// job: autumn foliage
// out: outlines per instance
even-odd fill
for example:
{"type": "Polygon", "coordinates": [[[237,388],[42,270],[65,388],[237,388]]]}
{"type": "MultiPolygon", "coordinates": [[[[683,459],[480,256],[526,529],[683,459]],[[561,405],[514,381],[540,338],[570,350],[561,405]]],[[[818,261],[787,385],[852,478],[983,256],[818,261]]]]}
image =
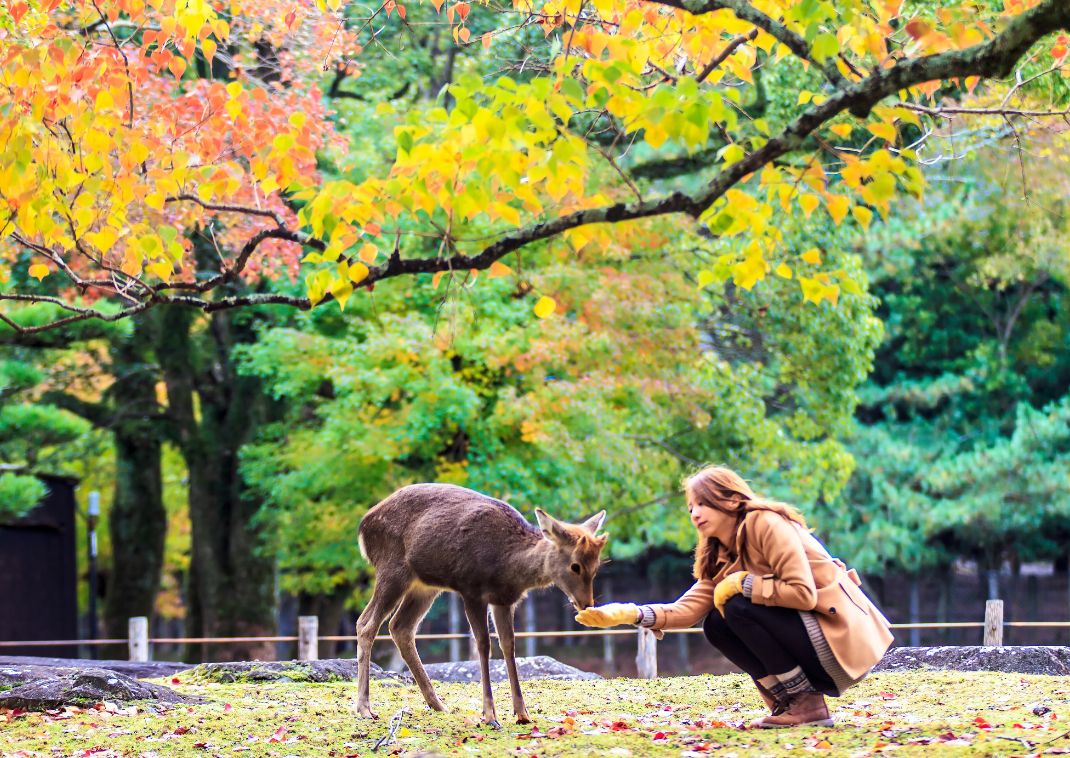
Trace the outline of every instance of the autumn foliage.
{"type": "MultiPolygon", "coordinates": [[[[747,290],[770,274],[796,279],[806,300],[833,302],[854,284],[844,271],[823,267],[820,250],[787,246],[779,218],[825,214],[831,223],[869,226],[876,214],[886,215],[898,195],[924,192],[918,162],[926,136],[969,98],[996,98],[1006,120],[1029,94],[995,82],[1024,61],[1053,77],[1065,73],[1070,8],[1057,0],[1007,0],[1001,13],[987,13],[973,3],[944,3],[933,13],[914,12],[898,0],[562,0],[539,6],[518,0],[497,28],[473,34],[470,3],[432,1],[457,44],[492,46],[520,22],[540,25],[549,41],[538,74],[502,75],[493,82],[462,75],[449,88],[452,106],[420,111],[393,129],[396,160],[384,175],[323,182],[315,158],[337,139],[318,85],[320,72],[339,65],[357,72],[370,22],[408,24],[405,5],[389,0],[366,16],[336,3],[101,0],[19,2],[0,8],[0,225],[0,300],[52,300],[71,314],[56,323],[95,317],[118,318],[168,301],[211,310],[267,300],[308,307],[333,300],[339,303],[380,279],[409,274],[490,269],[495,276],[514,272],[503,258],[535,241],[561,236],[573,252],[595,255],[622,242],[621,222],[674,213],[688,215],[731,246],[697,275],[701,283],[729,279],[747,290]],[[710,154],[699,189],[641,186],[629,176],[630,151],[656,156],[710,154]],[[766,117],[755,104],[762,71],[772,66],[800,66],[814,81],[789,117],[766,117]],[[304,277],[306,295],[216,296],[214,290],[238,279],[280,274],[304,277]],[[195,261],[189,239],[195,233],[209,237],[215,257],[195,261]]],[[[547,318],[557,310],[552,292],[538,292],[536,314],[547,318]]]]}

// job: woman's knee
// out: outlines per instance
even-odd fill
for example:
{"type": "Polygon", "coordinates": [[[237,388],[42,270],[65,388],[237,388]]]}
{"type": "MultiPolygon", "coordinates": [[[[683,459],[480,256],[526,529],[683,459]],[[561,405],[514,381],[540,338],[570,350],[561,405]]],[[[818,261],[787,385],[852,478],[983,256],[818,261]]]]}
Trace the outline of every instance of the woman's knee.
{"type": "Polygon", "coordinates": [[[755,606],[750,599],[740,594],[729,598],[724,607],[724,615],[725,623],[730,626],[739,621],[745,619],[752,619],[755,606]]]}
{"type": "Polygon", "coordinates": [[[703,625],[704,634],[708,641],[716,647],[719,647],[719,643],[735,636],[729,627],[726,621],[719,611],[715,609],[707,615],[703,625]]]}

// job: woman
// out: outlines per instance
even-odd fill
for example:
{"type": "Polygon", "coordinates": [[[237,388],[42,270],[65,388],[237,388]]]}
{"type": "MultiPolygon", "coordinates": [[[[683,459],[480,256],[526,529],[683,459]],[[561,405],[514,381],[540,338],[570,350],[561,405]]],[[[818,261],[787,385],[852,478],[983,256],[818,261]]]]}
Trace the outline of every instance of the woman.
{"type": "Polygon", "coordinates": [[[640,606],[618,603],[584,609],[576,620],[593,628],[633,623],[656,631],[690,627],[704,618],[704,634],[728,659],[752,677],[771,714],[754,722],[759,728],[832,724],[824,695],[837,696],[864,677],[893,642],[886,619],[859,588],[859,575],[831,556],[807,528],[802,515],[791,505],[759,498],[739,475],[725,467],[709,466],[684,481],[690,518],[698,533],[694,572],[696,583],[675,603],[640,606]]]}

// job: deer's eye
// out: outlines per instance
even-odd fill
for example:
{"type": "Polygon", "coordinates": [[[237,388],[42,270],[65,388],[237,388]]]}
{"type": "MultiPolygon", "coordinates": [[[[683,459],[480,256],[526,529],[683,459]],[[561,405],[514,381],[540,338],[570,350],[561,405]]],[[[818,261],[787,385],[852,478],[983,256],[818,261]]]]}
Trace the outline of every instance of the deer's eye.
{"type": "Polygon", "coordinates": [[[580,565],[577,563],[572,563],[570,567],[571,571],[577,574],[581,573],[580,572],[580,565]]]}

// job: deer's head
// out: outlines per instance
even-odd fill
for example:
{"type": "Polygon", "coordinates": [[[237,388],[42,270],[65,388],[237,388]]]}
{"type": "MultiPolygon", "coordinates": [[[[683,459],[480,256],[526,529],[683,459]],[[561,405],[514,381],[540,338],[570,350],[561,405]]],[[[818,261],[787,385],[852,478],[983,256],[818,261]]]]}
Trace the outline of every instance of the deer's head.
{"type": "Polygon", "coordinates": [[[558,520],[536,507],[535,513],[544,537],[551,545],[547,566],[552,582],[567,595],[575,608],[581,610],[594,604],[593,582],[600,565],[600,554],[608,539],[606,534],[596,535],[606,516],[605,510],[578,524],[570,524],[558,520]]]}

